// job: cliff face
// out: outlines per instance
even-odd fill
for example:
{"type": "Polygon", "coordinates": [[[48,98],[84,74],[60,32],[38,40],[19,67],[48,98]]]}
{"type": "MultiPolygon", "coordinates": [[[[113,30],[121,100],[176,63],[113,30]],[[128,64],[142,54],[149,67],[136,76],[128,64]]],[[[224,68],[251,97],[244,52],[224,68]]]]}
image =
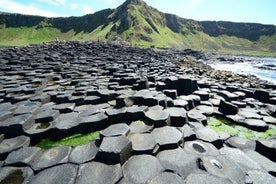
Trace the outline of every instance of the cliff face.
{"type": "MultiPolygon", "coordinates": [[[[47,32],[50,40],[53,35],[61,37],[63,39],[72,40],[93,40],[97,39],[112,40],[118,37],[137,45],[146,46],[176,47],[178,48],[189,47],[197,49],[210,49],[221,50],[230,49],[239,50],[243,48],[246,50],[262,50],[270,51],[276,43],[276,26],[272,25],[265,25],[253,23],[242,23],[206,21],[198,21],[182,18],[175,15],[163,13],[154,8],[149,6],[143,0],[128,0],[117,8],[104,10],[91,14],[79,17],[57,18],[48,18],[44,17],[15,14],[0,13],[0,42],[2,45],[7,42],[4,37],[11,36],[18,37],[12,33],[9,28],[20,29],[28,29],[34,35],[40,35],[41,31],[47,32]],[[237,38],[239,41],[240,45],[237,45],[237,38]],[[2,42],[4,39],[6,42],[2,42]]],[[[40,36],[35,39],[39,42],[40,36]]],[[[25,40],[28,44],[28,39],[25,40]]]]}

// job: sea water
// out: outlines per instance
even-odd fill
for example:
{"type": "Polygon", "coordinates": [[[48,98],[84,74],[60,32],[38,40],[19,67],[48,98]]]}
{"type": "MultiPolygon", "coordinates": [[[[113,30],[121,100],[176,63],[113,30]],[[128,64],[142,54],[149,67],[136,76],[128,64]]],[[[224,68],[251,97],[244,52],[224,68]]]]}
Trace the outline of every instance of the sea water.
{"type": "Polygon", "coordinates": [[[241,74],[249,75],[253,75],[261,79],[271,83],[276,84],[276,58],[270,58],[264,57],[266,58],[256,57],[243,57],[242,61],[240,62],[232,62],[222,61],[224,62],[218,61],[208,61],[207,64],[211,66],[213,68],[219,70],[230,71],[241,74]]]}

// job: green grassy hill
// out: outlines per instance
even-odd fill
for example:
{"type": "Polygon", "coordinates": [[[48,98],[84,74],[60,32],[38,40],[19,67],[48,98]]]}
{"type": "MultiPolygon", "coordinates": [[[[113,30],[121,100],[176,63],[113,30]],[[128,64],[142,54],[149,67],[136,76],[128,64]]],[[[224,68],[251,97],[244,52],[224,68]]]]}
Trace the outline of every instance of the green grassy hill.
{"type": "Polygon", "coordinates": [[[134,45],[148,47],[152,46],[166,48],[175,48],[180,49],[191,48],[199,50],[238,53],[276,56],[276,26],[250,23],[217,22],[211,21],[207,21],[201,22],[193,20],[181,18],[175,15],[167,14],[161,12],[154,8],[149,6],[143,0],[128,0],[116,9],[108,9],[80,17],[56,18],[47,18],[38,16],[34,16],[15,14],[0,13],[0,45],[24,45],[52,41],[57,39],[62,40],[115,40],[119,38],[129,42],[134,45]]]}

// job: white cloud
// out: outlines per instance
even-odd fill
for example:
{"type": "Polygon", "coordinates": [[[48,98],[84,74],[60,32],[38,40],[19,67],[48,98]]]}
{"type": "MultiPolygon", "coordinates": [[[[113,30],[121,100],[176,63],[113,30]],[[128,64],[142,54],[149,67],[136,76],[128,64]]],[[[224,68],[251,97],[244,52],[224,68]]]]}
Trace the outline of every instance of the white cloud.
{"type": "Polygon", "coordinates": [[[32,15],[36,15],[50,17],[59,17],[60,15],[54,12],[49,11],[40,9],[36,7],[32,4],[25,5],[15,2],[12,0],[0,0],[0,9],[9,12],[18,13],[32,15]]]}
{"type": "Polygon", "coordinates": [[[85,5],[82,5],[81,9],[84,13],[88,14],[92,14],[94,12],[93,9],[92,10],[89,6],[85,5]]]}
{"type": "Polygon", "coordinates": [[[48,3],[55,6],[60,6],[61,5],[65,6],[66,4],[66,0],[38,0],[36,1],[48,3]]]}
{"type": "Polygon", "coordinates": [[[71,10],[75,10],[79,8],[79,5],[75,3],[71,3],[70,6],[70,7],[71,10]]]}

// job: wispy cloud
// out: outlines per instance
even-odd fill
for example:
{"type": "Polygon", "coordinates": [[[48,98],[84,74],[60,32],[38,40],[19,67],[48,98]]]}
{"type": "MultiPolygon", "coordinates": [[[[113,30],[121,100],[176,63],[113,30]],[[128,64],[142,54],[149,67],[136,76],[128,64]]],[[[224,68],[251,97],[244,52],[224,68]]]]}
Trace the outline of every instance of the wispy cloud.
{"type": "Polygon", "coordinates": [[[15,2],[12,0],[0,0],[0,9],[4,10],[4,11],[17,13],[26,14],[37,15],[49,17],[56,17],[60,16],[60,15],[54,12],[40,9],[38,8],[33,4],[29,4],[25,5],[15,2]]]}
{"type": "Polygon", "coordinates": [[[43,2],[48,3],[55,6],[60,6],[61,5],[65,6],[66,4],[66,0],[36,0],[39,2],[43,2]]]}
{"type": "Polygon", "coordinates": [[[79,5],[75,3],[71,3],[70,6],[70,7],[71,10],[75,10],[79,8],[79,5]]]}

